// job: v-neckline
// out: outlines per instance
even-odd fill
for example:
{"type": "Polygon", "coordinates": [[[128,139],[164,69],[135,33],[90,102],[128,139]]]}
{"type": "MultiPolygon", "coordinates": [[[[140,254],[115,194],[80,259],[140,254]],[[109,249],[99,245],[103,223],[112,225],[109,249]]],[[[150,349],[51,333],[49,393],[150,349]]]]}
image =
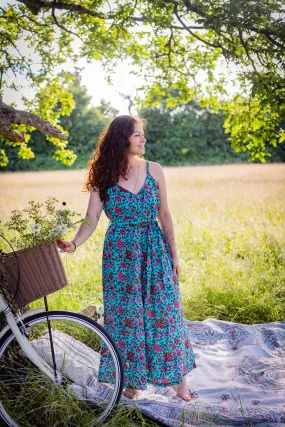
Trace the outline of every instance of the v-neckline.
{"type": "Polygon", "coordinates": [[[143,184],[138,193],[134,193],[131,191],[123,187],[119,184],[115,184],[124,191],[125,191],[132,194],[132,195],[137,196],[139,195],[142,190],[145,186],[147,179],[149,175],[149,173],[147,173],[145,180],[143,184]]]}

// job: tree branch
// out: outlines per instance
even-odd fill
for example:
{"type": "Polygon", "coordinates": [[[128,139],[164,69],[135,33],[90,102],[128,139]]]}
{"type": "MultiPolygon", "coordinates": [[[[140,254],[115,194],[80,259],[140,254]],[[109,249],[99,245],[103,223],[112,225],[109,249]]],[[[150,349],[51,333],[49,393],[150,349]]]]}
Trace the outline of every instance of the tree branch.
{"type": "Polygon", "coordinates": [[[43,134],[47,136],[52,136],[58,139],[67,141],[71,141],[71,136],[62,133],[58,128],[47,121],[34,114],[30,112],[18,110],[6,104],[2,101],[2,97],[0,97],[0,121],[1,125],[0,130],[0,135],[5,137],[14,142],[24,142],[24,135],[15,130],[9,127],[13,124],[23,124],[34,127],[43,134]]]}
{"type": "Polygon", "coordinates": [[[245,41],[244,41],[241,29],[238,30],[241,43],[245,50],[246,54],[252,65],[253,69],[256,74],[260,74],[258,73],[253,60],[252,59],[249,53],[248,48],[245,41]]]}
{"type": "Polygon", "coordinates": [[[219,45],[213,44],[203,39],[196,34],[192,32],[189,28],[190,27],[187,27],[178,14],[178,9],[176,5],[175,6],[175,10],[174,12],[176,16],[179,21],[188,32],[194,37],[205,44],[211,47],[215,48],[219,48],[223,50],[224,52],[224,49],[222,45],[219,45]]]}
{"type": "Polygon", "coordinates": [[[30,9],[33,14],[37,15],[41,9],[51,9],[56,8],[54,9],[73,11],[79,14],[86,14],[90,16],[93,16],[100,19],[113,19],[117,16],[114,14],[104,14],[100,12],[92,11],[83,6],[76,4],[65,3],[60,1],[55,1],[33,0],[17,0],[17,1],[26,5],[30,9]]]}
{"type": "Polygon", "coordinates": [[[33,75],[33,73],[30,65],[26,60],[24,56],[23,56],[14,42],[9,35],[5,34],[4,32],[0,31],[0,38],[1,36],[9,42],[11,43],[11,44],[18,53],[23,62],[25,63],[30,73],[32,77],[33,75]]]}
{"type": "MultiPolygon", "coordinates": [[[[251,25],[244,24],[243,27],[247,29],[256,33],[263,34],[267,39],[271,41],[271,43],[285,50],[285,46],[272,38],[272,36],[278,37],[282,40],[285,40],[285,34],[283,38],[282,35],[274,30],[269,28],[261,29],[251,25]]],[[[208,22],[205,23],[205,26],[210,23],[214,21],[219,20],[219,16],[217,16],[204,12],[191,4],[189,0],[185,0],[184,3],[186,7],[188,12],[193,12],[206,19],[208,22]]],[[[235,28],[240,28],[240,23],[234,20],[230,20],[227,22],[225,22],[225,25],[229,25],[235,28]]],[[[177,7],[178,3],[174,0],[164,0],[167,2],[172,4],[177,7]]]]}
{"type": "Polygon", "coordinates": [[[265,35],[269,41],[271,41],[274,45],[279,47],[283,49],[285,49],[285,45],[284,45],[273,39],[271,35],[269,34],[268,33],[268,32],[264,30],[261,30],[259,31],[260,33],[265,35]]]}
{"type": "Polygon", "coordinates": [[[55,15],[55,8],[52,8],[52,16],[54,21],[56,25],[64,31],[66,31],[68,33],[77,37],[84,43],[84,40],[77,34],[70,30],[66,29],[63,25],[59,23],[55,15]]]}
{"type": "MultiPolygon", "coordinates": [[[[79,14],[84,15],[84,14],[105,20],[114,19],[118,16],[113,13],[105,14],[95,11],[93,11],[83,6],[76,4],[71,4],[58,1],[52,1],[52,2],[41,0],[16,0],[19,2],[25,4],[36,16],[40,11],[42,9],[57,9],[77,12],[79,14]]],[[[219,16],[212,15],[205,12],[190,3],[190,0],[185,0],[184,3],[188,12],[192,12],[206,19],[207,21],[203,27],[197,27],[193,26],[187,27],[178,16],[178,9],[179,3],[174,0],[164,0],[165,2],[173,4],[176,11],[176,15],[183,27],[171,26],[174,28],[187,30],[188,32],[192,29],[207,29],[207,26],[214,31],[216,31],[210,23],[219,19],[219,16]]],[[[256,33],[264,35],[271,43],[280,48],[285,49],[285,46],[281,43],[275,40],[272,36],[278,37],[283,40],[285,40],[285,34],[284,37],[271,28],[260,29],[254,26],[244,24],[243,27],[256,33]]],[[[127,18],[139,22],[147,22],[147,18],[143,17],[130,16],[127,18]]],[[[224,24],[229,25],[235,28],[240,28],[240,23],[234,20],[230,20],[224,24]]],[[[216,47],[223,48],[220,46],[216,46],[206,41],[201,38],[200,41],[207,43],[212,47],[216,47]]],[[[192,33],[194,37],[198,38],[198,36],[192,33]]]]}

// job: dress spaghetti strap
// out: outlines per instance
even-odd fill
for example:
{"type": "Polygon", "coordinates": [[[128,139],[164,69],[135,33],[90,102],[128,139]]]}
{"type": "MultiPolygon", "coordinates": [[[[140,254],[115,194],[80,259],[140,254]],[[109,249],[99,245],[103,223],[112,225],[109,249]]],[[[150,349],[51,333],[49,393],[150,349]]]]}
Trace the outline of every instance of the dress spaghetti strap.
{"type": "Polygon", "coordinates": [[[146,164],[147,174],[151,173],[149,171],[149,162],[147,159],[146,164]]]}

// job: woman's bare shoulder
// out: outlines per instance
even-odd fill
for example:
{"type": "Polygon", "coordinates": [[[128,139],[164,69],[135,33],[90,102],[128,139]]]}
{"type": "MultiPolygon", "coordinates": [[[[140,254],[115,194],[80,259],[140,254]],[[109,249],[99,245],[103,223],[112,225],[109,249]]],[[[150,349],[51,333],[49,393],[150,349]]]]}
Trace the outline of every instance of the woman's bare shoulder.
{"type": "Polygon", "coordinates": [[[163,173],[163,169],[161,165],[157,162],[151,161],[149,161],[149,171],[152,176],[158,181],[161,176],[163,173]]]}

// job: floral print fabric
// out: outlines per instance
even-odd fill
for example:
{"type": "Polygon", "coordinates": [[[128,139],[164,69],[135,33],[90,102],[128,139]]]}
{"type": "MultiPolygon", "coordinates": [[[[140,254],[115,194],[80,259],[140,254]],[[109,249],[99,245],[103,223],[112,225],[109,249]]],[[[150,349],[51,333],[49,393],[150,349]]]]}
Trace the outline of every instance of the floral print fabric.
{"type": "MultiPolygon", "coordinates": [[[[187,331],[177,276],[173,271],[172,259],[169,245],[156,219],[160,206],[159,189],[156,181],[149,171],[149,165],[146,161],[147,174],[144,184],[136,195],[117,184],[108,189],[108,198],[104,205],[104,211],[110,220],[103,245],[102,266],[104,317],[104,326],[116,343],[124,363],[124,386],[131,386],[141,390],[146,389],[148,382],[161,386],[180,384],[183,376],[196,367],[195,358],[187,331]]],[[[102,344],[98,381],[112,383],[114,376],[110,355],[102,344]]]]}

